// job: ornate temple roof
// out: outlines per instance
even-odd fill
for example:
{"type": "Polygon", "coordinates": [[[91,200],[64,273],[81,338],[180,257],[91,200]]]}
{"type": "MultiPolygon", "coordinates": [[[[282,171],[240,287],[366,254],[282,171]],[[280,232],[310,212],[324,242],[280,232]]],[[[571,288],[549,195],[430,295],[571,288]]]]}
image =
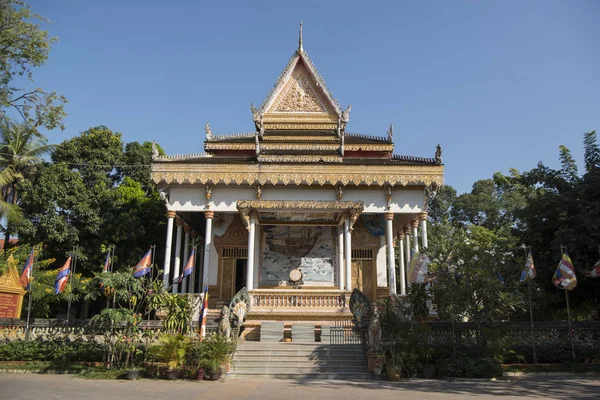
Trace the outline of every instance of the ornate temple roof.
{"type": "Polygon", "coordinates": [[[254,132],[214,135],[209,124],[205,125],[206,137],[203,153],[169,156],[153,157],[152,175],[156,183],[188,183],[221,182],[234,184],[256,182],[289,182],[299,184],[325,183],[356,184],[426,184],[443,182],[443,166],[441,162],[441,149],[439,145],[433,158],[394,154],[393,126],[382,136],[346,132],[346,126],[350,118],[350,106],[343,110],[333,96],[304,49],[302,39],[301,24],[298,47],[288,62],[258,110],[251,104],[252,118],[255,128],[254,132]],[[306,174],[298,175],[294,172],[304,168],[308,169],[306,174]],[[229,175],[217,175],[225,169],[232,169],[229,175]],[[316,167],[324,171],[316,173],[310,169],[316,167]],[[247,171],[240,174],[234,171],[247,171]],[[334,168],[341,168],[337,173],[334,168]]]}

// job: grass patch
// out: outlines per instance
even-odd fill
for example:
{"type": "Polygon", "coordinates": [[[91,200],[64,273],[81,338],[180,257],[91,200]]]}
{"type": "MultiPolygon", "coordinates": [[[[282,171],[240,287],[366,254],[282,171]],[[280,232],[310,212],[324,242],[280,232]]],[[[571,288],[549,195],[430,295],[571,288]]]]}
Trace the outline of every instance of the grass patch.
{"type": "MultiPolygon", "coordinates": [[[[92,365],[85,363],[62,363],[42,361],[28,361],[26,362],[0,362],[0,371],[20,371],[36,373],[59,373],[72,374],[78,377],[89,379],[120,379],[125,377],[127,370],[122,369],[110,368],[100,365],[92,365]]],[[[144,375],[142,370],[140,376],[144,375]]]]}
{"type": "Polygon", "coordinates": [[[543,373],[552,372],[585,373],[595,372],[600,374],[600,364],[581,364],[583,363],[575,364],[566,363],[562,364],[512,364],[503,366],[503,371],[508,372],[543,373]]]}

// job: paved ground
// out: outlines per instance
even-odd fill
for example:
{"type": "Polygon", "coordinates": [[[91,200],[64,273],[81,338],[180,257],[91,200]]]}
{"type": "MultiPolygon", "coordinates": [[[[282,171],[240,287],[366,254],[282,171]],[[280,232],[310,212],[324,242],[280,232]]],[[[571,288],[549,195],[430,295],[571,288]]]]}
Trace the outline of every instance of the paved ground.
{"type": "Polygon", "coordinates": [[[427,399],[463,399],[477,396],[481,399],[497,398],[510,399],[600,399],[600,378],[596,377],[561,379],[549,377],[541,377],[504,381],[484,381],[460,382],[416,380],[397,383],[382,381],[356,382],[339,381],[289,380],[230,380],[223,382],[205,382],[149,380],[133,381],[88,380],[65,375],[12,374],[0,373],[0,400],[48,400],[57,399],[100,400],[115,399],[120,400],[141,399],[145,400],[160,399],[206,399],[211,400],[246,399],[267,400],[346,399],[387,400],[401,396],[412,400],[427,399]]]}

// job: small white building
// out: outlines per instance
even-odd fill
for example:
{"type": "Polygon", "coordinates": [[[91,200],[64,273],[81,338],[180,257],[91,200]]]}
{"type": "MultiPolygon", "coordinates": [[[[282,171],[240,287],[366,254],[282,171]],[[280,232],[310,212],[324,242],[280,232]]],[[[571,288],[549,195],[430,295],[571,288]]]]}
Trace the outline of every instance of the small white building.
{"type": "Polygon", "coordinates": [[[354,288],[360,288],[371,300],[405,292],[407,267],[412,249],[427,245],[426,204],[443,182],[443,168],[439,145],[433,158],[394,155],[393,127],[382,137],[348,132],[350,106],[342,110],[304,50],[301,38],[299,45],[265,100],[258,109],[252,106],[253,132],[228,135],[213,134],[207,122],[204,153],[153,157],[152,174],[167,204],[168,231],[164,264],[164,282],[167,287],[181,272],[193,245],[197,244],[197,273],[172,288],[174,292],[200,293],[207,283],[211,307],[228,303],[237,291],[246,286],[254,302],[248,319],[330,320],[348,318],[346,298],[354,288]],[[302,277],[298,285],[293,285],[289,273],[297,269],[302,277]],[[403,250],[395,253],[394,246],[398,246],[403,250]]]}

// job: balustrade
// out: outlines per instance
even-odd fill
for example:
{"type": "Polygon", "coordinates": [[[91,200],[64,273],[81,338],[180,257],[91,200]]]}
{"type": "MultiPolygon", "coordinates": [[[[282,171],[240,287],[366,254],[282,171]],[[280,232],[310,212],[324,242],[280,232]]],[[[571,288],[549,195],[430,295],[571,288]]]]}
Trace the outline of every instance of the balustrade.
{"type": "Polygon", "coordinates": [[[253,306],[259,308],[307,308],[322,309],[343,308],[345,305],[345,298],[344,294],[337,291],[328,292],[316,291],[311,292],[307,291],[290,291],[268,290],[256,290],[252,292],[253,306]]]}

